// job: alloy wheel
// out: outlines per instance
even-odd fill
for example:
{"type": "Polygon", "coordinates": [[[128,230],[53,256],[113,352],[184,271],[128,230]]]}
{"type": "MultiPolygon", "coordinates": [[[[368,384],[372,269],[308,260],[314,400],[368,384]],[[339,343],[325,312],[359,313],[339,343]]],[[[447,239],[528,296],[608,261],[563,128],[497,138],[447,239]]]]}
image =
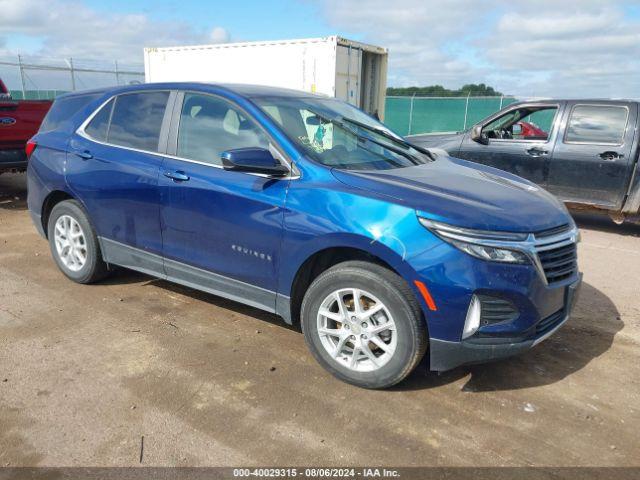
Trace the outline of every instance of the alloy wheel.
{"type": "Polygon", "coordinates": [[[322,301],[317,317],[317,329],[322,345],[332,358],[341,365],[351,370],[359,372],[370,372],[380,369],[392,358],[397,346],[397,336],[396,325],[388,308],[372,294],[364,290],[355,288],[335,290],[322,301]]]}
{"type": "Polygon", "coordinates": [[[87,246],[84,232],[81,226],[74,218],[69,215],[61,215],[57,220],[55,224],[54,237],[55,245],[58,256],[62,264],[71,271],[77,272],[83,268],[87,260],[87,246]]]}

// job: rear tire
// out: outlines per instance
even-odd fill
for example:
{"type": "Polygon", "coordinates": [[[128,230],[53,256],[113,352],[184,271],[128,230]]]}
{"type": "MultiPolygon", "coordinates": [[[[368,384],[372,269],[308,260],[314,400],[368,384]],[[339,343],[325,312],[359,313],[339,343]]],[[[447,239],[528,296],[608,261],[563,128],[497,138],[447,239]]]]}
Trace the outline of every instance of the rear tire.
{"type": "Polygon", "coordinates": [[[80,203],[75,200],[65,200],[55,205],[49,216],[47,228],[48,232],[48,238],[52,255],[60,270],[69,278],[75,282],[83,284],[88,284],[96,282],[106,277],[109,273],[107,265],[103,260],[97,236],[89,221],[88,216],[80,203]]]}
{"type": "Polygon", "coordinates": [[[421,360],[427,348],[427,329],[416,297],[406,282],[396,274],[383,266],[363,261],[348,261],[332,267],[317,277],[306,292],[301,309],[301,324],[306,342],[317,361],[334,376],[346,382],[365,388],[376,389],[387,388],[403,380],[421,360]]]}

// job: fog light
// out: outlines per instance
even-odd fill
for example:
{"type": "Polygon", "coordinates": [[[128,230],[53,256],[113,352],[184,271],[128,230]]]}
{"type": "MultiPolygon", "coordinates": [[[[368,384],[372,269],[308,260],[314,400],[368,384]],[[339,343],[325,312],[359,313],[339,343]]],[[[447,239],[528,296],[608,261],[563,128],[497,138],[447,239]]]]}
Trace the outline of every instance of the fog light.
{"type": "Polygon", "coordinates": [[[465,323],[462,335],[462,339],[467,338],[475,333],[479,327],[480,323],[481,311],[481,303],[477,296],[473,294],[469,307],[467,314],[465,323]]]}

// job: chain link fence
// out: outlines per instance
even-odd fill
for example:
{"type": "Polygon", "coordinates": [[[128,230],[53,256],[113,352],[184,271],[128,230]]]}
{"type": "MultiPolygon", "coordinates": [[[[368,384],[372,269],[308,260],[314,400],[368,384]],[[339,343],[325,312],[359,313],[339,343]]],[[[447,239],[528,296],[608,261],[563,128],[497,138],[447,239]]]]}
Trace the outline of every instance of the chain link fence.
{"type": "MultiPolygon", "coordinates": [[[[9,89],[14,99],[52,99],[61,94],[69,91],[80,90],[144,82],[144,66],[140,64],[98,60],[86,60],[71,58],[64,59],[47,57],[18,55],[13,57],[0,56],[0,77],[9,89]]],[[[394,130],[403,135],[440,132],[447,132],[463,130],[507,105],[516,101],[515,97],[423,97],[387,96],[386,101],[385,123],[394,130]]]]}
{"type": "Polygon", "coordinates": [[[509,104],[518,101],[513,97],[424,97],[388,96],[386,100],[385,113],[385,124],[401,135],[407,135],[427,133],[460,131],[467,128],[509,104]]]}
{"type": "Polygon", "coordinates": [[[0,56],[0,77],[10,91],[13,99],[51,99],[62,93],[73,91],[144,82],[144,68],[143,64],[125,63],[116,61],[88,60],[69,58],[64,59],[38,56],[26,56],[18,55],[13,57],[5,56],[0,56]]]}

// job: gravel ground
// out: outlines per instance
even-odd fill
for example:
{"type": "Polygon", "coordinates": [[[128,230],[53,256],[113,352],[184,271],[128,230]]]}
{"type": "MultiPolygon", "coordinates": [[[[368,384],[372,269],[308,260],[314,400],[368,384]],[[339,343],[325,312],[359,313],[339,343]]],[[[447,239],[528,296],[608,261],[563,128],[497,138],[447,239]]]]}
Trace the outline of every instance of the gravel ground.
{"type": "Polygon", "coordinates": [[[323,371],[307,351],[301,334],[275,317],[252,308],[132,272],[120,271],[104,283],[86,287],[69,282],[55,267],[46,242],[37,235],[26,210],[24,175],[1,175],[0,180],[0,466],[162,466],[303,465],[486,466],[640,466],[640,226],[615,226],[607,218],[579,215],[583,241],[578,249],[585,282],[573,319],[554,336],[524,355],[494,364],[462,368],[439,376],[427,373],[424,364],[404,383],[389,391],[365,391],[337,381],[323,371]],[[145,452],[140,460],[141,437],[145,452]]]}

